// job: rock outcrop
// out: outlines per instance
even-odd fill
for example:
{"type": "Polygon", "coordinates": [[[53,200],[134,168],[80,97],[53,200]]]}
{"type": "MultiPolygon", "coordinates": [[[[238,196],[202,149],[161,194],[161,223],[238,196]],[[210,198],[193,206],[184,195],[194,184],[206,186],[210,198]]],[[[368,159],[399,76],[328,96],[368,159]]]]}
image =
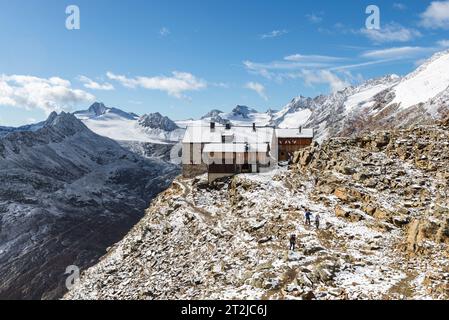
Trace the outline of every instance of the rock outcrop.
{"type": "Polygon", "coordinates": [[[173,130],[179,129],[175,122],[174,122],[166,116],[162,116],[160,113],[156,112],[157,113],[147,114],[139,118],[138,123],[143,127],[153,129],[159,129],[168,132],[175,131],[173,130]]]}

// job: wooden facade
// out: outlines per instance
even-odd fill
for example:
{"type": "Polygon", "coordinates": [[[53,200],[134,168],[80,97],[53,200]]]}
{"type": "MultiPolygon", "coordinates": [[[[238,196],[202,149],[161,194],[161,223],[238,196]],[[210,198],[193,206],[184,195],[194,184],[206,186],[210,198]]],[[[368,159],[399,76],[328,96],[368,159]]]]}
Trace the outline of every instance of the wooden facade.
{"type": "Polygon", "coordinates": [[[311,145],[313,141],[313,138],[278,138],[278,161],[288,161],[293,157],[294,153],[298,151],[311,145]]]}

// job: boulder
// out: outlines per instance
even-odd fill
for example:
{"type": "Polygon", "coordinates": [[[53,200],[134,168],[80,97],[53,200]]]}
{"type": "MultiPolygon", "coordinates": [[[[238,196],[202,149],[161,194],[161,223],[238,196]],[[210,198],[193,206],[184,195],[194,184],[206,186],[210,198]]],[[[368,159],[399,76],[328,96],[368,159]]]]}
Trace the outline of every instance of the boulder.
{"type": "MultiPolygon", "coordinates": [[[[406,242],[407,244],[407,250],[412,253],[416,253],[420,250],[422,245],[425,240],[441,241],[444,242],[444,237],[445,229],[447,232],[447,220],[446,222],[446,226],[440,226],[437,222],[421,219],[414,219],[410,224],[408,229],[406,242]]],[[[447,240],[447,234],[446,237],[447,240]]]]}
{"type": "Polygon", "coordinates": [[[364,216],[359,213],[352,211],[348,209],[345,209],[340,206],[336,206],[335,210],[336,216],[342,218],[347,219],[354,222],[360,221],[364,220],[364,216]]]}
{"type": "Polygon", "coordinates": [[[389,213],[385,210],[378,208],[377,207],[373,215],[375,219],[386,220],[390,217],[390,213],[389,213]]]}
{"type": "Polygon", "coordinates": [[[352,202],[352,200],[353,200],[348,191],[348,190],[341,188],[339,188],[335,190],[334,195],[339,199],[344,202],[352,202]]]}
{"type": "Polygon", "coordinates": [[[326,262],[321,263],[316,266],[314,271],[313,274],[314,277],[325,283],[328,283],[332,281],[335,277],[337,271],[338,271],[339,267],[338,265],[333,263],[333,262],[326,261],[326,262]]]}

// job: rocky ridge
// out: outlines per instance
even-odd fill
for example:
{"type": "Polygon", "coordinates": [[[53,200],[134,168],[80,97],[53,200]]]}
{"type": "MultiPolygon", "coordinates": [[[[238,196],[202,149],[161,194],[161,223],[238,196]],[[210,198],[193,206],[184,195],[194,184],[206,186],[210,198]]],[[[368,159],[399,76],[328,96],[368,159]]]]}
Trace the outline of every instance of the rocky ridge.
{"type": "Polygon", "coordinates": [[[288,169],[279,169],[259,175],[240,175],[209,187],[204,176],[190,181],[179,179],[153,202],[142,221],[95,266],[83,273],[79,286],[65,295],[66,299],[362,299],[448,299],[449,270],[447,266],[449,242],[448,217],[448,197],[449,132],[448,123],[443,121],[439,125],[415,127],[407,130],[381,131],[353,138],[332,139],[320,146],[316,144],[296,155],[294,164],[288,169]],[[303,213],[306,208],[321,216],[320,230],[304,224],[303,213]],[[297,251],[288,251],[288,239],[293,232],[298,235],[297,251]]]}
{"type": "Polygon", "coordinates": [[[73,265],[83,268],[94,264],[110,245],[120,240],[141,217],[150,200],[167,187],[178,173],[179,168],[161,160],[143,158],[124,149],[117,142],[95,134],[73,115],[65,113],[52,113],[39,130],[12,132],[0,138],[0,275],[0,299],[52,299],[61,297],[65,291],[66,266],[73,265]]]}

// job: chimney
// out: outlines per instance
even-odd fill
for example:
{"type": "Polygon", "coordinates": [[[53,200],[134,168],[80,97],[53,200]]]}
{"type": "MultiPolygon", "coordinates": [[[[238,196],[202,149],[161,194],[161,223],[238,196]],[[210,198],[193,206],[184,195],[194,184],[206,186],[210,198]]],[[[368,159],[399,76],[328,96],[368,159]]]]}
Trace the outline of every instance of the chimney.
{"type": "Polygon", "coordinates": [[[253,123],[252,126],[254,132],[256,132],[256,123],[253,123]]]}
{"type": "Polygon", "coordinates": [[[302,126],[300,126],[299,129],[299,133],[302,133],[302,126]]]}
{"type": "Polygon", "coordinates": [[[230,130],[231,128],[231,123],[226,123],[225,128],[226,130],[230,130]]]}
{"type": "Polygon", "coordinates": [[[210,122],[210,129],[213,130],[215,129],[215,122],[210,122]]]}

